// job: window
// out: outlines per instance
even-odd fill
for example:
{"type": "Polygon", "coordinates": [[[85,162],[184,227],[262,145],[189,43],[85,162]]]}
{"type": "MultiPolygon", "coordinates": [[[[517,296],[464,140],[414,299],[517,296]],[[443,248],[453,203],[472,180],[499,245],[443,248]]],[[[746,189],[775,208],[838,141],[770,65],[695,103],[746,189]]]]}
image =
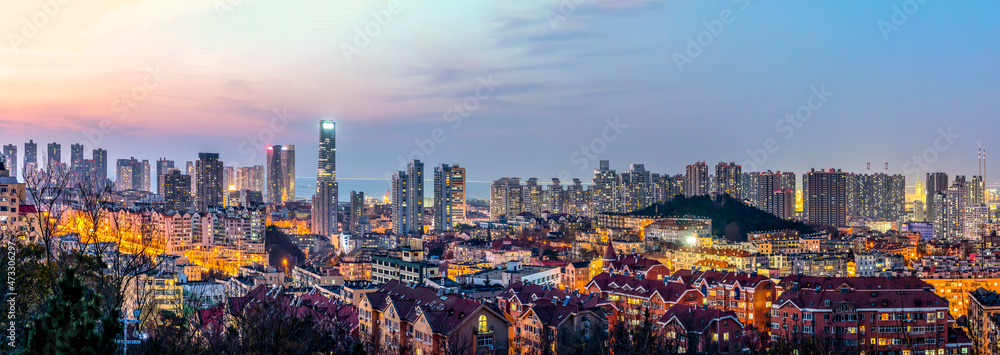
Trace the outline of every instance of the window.
{"type": "Polygon", "coordinates": [[[485,336],[483,337],[477,337],[477,347],[492,347],[493,345],[493,337],[491,336],[485,336]]]}
{"type": "Polygon", "coordinates": [[[481,315],[479,318],[478,327],[478,331],[481,335],[487,333],[488,329],[487,324],[487,319],[485,315],[481,315]]]}
{"type": "Polygon", "coordinates": [[[813,320],[813,314],[809,313],[807,313],[803,315],[803,319],[806,320],[813,320]]]}

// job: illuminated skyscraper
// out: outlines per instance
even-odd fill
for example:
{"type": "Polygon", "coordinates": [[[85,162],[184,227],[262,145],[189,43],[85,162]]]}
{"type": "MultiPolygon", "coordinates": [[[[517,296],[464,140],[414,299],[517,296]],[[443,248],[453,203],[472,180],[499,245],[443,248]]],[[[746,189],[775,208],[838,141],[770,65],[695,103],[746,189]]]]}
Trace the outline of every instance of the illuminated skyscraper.
{"type": "Polygon", "coordinates": [[[522,190],[523,196],[522,200],[524,204],[523,211],[531,213],[537,216],[541,214],[543,208],[544,196],[542,186],[538,185],[538,178],[529,178],[522,190]]]}
{"type": "Polygon", "coordinates": [[[839,170],[822,170],[818,171],[814,169],[803,175],[804,207],[804,217],[808,222],[837,227],[846,225],[846,212],[847,174],[839,170]]]}
{"type": "Polygon", "coordinates": [[[190,191],[191,181],[191,176],[182,174],[180,170],[175,168],[169,168],[160,175],[162,183],[160,192],[164,197],[165,204],[168,209],[179,210],[186,210],[192,208],[190,191]]]}
{"type": "Polygon", "coordinates": [[[47,157],[46,155],[47,163],[47,170],[51,171],[53,166],[57,166],[62,163],[61,144],[56,142],[48,143],[47,150],[47,157]]]}
{"type": "Polygon", "coordinates": [[[195,163],[196,177],[196,197],[195,202],[199,209],[203,211],[210,206],[223,206],[224,189],[222,185],[223,181],[223,162],[219,160],[219,153],[199,153],[199,159],[195,163]]]}
{"type": "Polygon", "coordinates": [[[362,234],[368,231],[367,229],[368,223],[364,212],[365,206],[365,196],[364,192],[351,191],[350,196],[350,213],[349,230],[351,234],[358,235],[362,234]]]}
{"type": "Polygon", "coordinates": [[[33,140],[28,140],[30,141],[25,144],[24,169],[26,173],[30,175],[36,173],[38,169],[37,154],[37,143],[33,142],[33,140]]]}
{"type": "MultiPolygon", "coordinates": [[[[565,205],[565,192],[561,185],[561,181],[557,178],[552,178],[551,183],[545,192],[544,204],[543,209],[553,213],[561,213],[568,212],[568,209],[565,205]]],[[[536,216],[541,216],[540,214],[536,216]]]]}
{"type": "Polygon", "coordinates": [[[275,145],[271,146],[267,146],[266,154],[267,166],[267,201],[270,203],[281,203],[294,200],[294,193],[293,189],[295,185],[294,178],[294,146],[284,145],[275,145]]]}
{"type": "Polygon", "coordinates": [[[397,235],[418,234],[423,233],[423,163],[419,160],[412,160],[407,166],[407,171],[398,171],[392,178],[392,218],[393,230],[397,235]]]}
{"type": "Polygon", "coordinates": [[[451,201],[452,213],[452,218],[453,224],[462,223],[466,222],[466,169],[456,164],[451,166],[451,171],[450,184],[452,203],[451,201]]]}
{"type": "Polygon", "coordinates": [[[0,156],[1,160],[5,163],[6,168],[10,176],[17,178],[18,176],[17,172],[18,172],[17,168],[20,163],[18,161],[17,146],[13,144],[9,144],[3,146],[2,156],[0,156]]]}
{"type": "MultiPolygon", "coordinates": [[[[337,220],[338,212],[338,188],[336,180],[336,129],[334,121],[324,120],[320,121],[319,150],[316,191],[312,203],[312,216],[314,233],[324,235],[330,235],[339,231],[337,220]]],[[[294,159],[294,155],[290,155],[291,159],[294,159]]]]}
{"type": "Polygon", "coordinates": [[[616,172],[610,168],[608,160],[599,160],[599,168],[595,170],[593,179],[594,187],[594,201],[597,213],[604,212],[614,212],[615,206],[616,172]]]}
{"type": "Polygon", "coordinates": [[[934,195],[946,193],[949,187],[948,175],[944,172],[926,173],[926,196],[925,201],[927,208],[925,215],[925,218],[929,221],[935,221],[937,218],[937,213],[936,209],[939,205],[934,203],[934,195]]]}
{"type": "Polygon", "coordinates": [[[729,163],[721,162],[716,165],[716,171],[715,175],[717,190],[717,194],[727,194],[733,198],[739,199],[743,196],[742,189],[742,175],[741,166],[731,162],[729,163]]]}
{"type": "Polygon", "coordinates": [[[707,165],[703,162],[698,162],[694,164],[686,166],[685,191],[685,196],[689,197],[705,195],[709,193],[709,179],[707,165]]]}
{"type": "Polygon", "coordinates": [[[520,178],[509,178],[505,177],[494,181],[491,187],[489,209],[490,207],[490,216],[491,220],[499,220],[503,217],[508,219],[518,215],[523,211],[524,205],[524,196],[523,192],[524,186],[520,184],[520,178]]]}
{"type": "Polygon", "coordinates": [[[118,159],[117,161],[116,172],[117,170],[115,185],[117,191],[125,191],[132,190],[143,191],[143,182],[145,169],[142,163],[133,157],[126,159],[118,159]]]}
{"type": "MultiPolygon", "coordinates": [[[[164,185],[165,174],[171,169],[175,167],[175,164],[173,160],[168,160],[165,158],[161,158],[156,161],[156,167],[157,193],[164,196],[166,191],[164,185]]],[[[190,186],[188,189],[183,190],[189,192],[190,186]]],[[[187,177],[190,179],[190,176],[187,177]]]]}
{"type": "Polygon", "coordinates": [[[107,179],[108,167],[108,159],[107,150],[101,148],[97,148],[92,151],[93,156],[93,160],[91,176],[96,179],[102,180],[107,179]]]}
{"type": "Polygon", "coordinates": [[[87,168],[84,164],[84,145],[77,143],[71,144],[70,175],[71,183],[79,183],[83,178],[87,168]]]}
{"type": "Polygon", "coordinates": [[[453,214],[452,181],[452,167],[447,164],[440,164],[434,168],[433,192],[434,194],[434,202],[433,213],[434,229],[438,231],[451,231],[454,225],[453,214]]]}
{"type": "Polygon", "coordinates": [[[236,169],[236,190],[250,190],[256,192],[265,192],[264,181],[265,181],[264,172],[264,167],[261,165],[257,165],[250,167],[241,167],[236,169]]]}

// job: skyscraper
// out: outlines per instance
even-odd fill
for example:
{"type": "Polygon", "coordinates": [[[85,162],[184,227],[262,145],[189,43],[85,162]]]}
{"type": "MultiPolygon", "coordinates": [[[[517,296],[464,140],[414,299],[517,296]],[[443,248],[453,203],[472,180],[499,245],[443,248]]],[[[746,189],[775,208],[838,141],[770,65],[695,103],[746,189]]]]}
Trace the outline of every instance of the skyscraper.
{"type": "Polygon", "coordinates": [[[365,219],[364,209],[365,207],[365,194],[362,192],[351,191],[350,196],[350,213],[349,230],[351,234],[359,235],[367,231],[365,227],[368,224],[362,220],[365,219]]]}
{"type": "Polygon", "coordinates": [[[117,191],[127,191],[132,190],[143,191],[143,185],[145,168],[141,162],[133,157],[126,159],[118,159],[116,169],[116,178],[115,185],[117,191]]]}
{"type": "Polygon", "coordinates": [[[150,164],[148,160],[142,160],[141,164],[142,168],[142,182],[141,189],[142,191],[151,192],[151,169],[150,164]]]}
{"type": "Polygon", "coordinates": [[[191,176],[191,189],[190,187],[192,203],[196,200],[197,190],[196,186],[197,180],[197,171],[195,167],[195,162],[188,161],[185,166],[185,170],[187,175],[191,176]]]}
{"type": "Polygon", "coordinates": [[[410,206],[408,202],[410,192],[409,179],[405,171],[399,171],[393,175],[391,182],[391,219],[393,232],[398,235],[405,235],[409,233],[410,206]]]}
{"type": "Polygon", "coordinates": [[[524,203],[523,211],[537,216],[541,214],[543,206],[543,199],[542,186],[538,185],[538,178],[529,178],[522,190],[523,194],[523,198],[522,199],[524,203]]]}
{"type": "Polygon", "coordinates": [[[783,219],[790,219],[794,214],[794,207],[795,189],[790,189],[786,180],[788,176],[795,176],[793,175],[787,175],[780,172],[775,173],[770,171],[759,173],[750,173],[756,176],[750,180],[757,182],[753,189],[757,200],[753,203],[757,208],[783,219]]]}
{"type": "Polygon", "coordinates": [[[934,202],[934,196],[938,194],[945,194],[949,187],[948,175],[944,172],[926,173],[926,197],[925,201],[927,210],[925,214],[926,221],[935,221],[937,218],[936,204],[934,202]]]}
{"type": "Polygon", "coordinates": [[[524,210],[524,196],[523,194],[524,186],[520,184],[520,178],[512,178],[504,177],[498,180],[495,180],[491,186],[489,207],[491,220],[499,220],[503,217],[508,219],[516,216],[524,210]]]}
{"type": "Polygon", "coordinates": [[[97,148],[93,150],[93,163],[91,175],[94,179],[104,180],[107,179],[108,161],[107,150],[101,148],[97,148]]]}
{"type": "Polygon", "coordinates": [[[224,189],[228,190],[231,188],[235,190],[235,184],[236,186],[235,177],[235,168],[231,166],[225,166],[223,169],[223,183],[224,189]]]}
{"type": "Polygon", "coordinates": [[[30,175],[36,173],[38,169],[37,154],[37,143],[33,142],[33,140],[29,140],[29,142],[25,143],[24,172],[30,175]]]}
{"type": "Polygon", "coordinates": [[[562,213],[566,210],[565,201],[565,192],[561,185],[561,181],[557,178],[552,178],[551,183],[548,187],[545,193],[545,202],[543,210],[546,210],[552,213],[562,213]]]}
{"type": "Polygon", "coordinates": [[[434,180],[433,184],[434,202],[433,213],[434,229],[438,231],[448,231],[452,230],[453,224],[453,211],[452,184],[451,180],[452,176],[451,166],[447,164],[440,164],[434,168],[434,180]]]}
{"type": "Polygon", "coordinates": [[[609,160],[600,160],[598,169],[595,170],[593,179],[594,187],[594,200],[597,212],[614,212],[615,208],[615,197],[616,174],[615,170],[610,169],[609,160]]]}
{"type": "Polygon", "coordinates": [[[223,181],[223,162],[219,160],[219,153],[199,153],[199,160],[195,161],[196,181],[196,204],[199,209],[203,211],[209,206],[222,206],[224,189],[222,185],[223,181]]]}
{"type": "Polygon", "coordinates": [[[281,203],[294,200],[294,146],[272,145],[274,146],[267,146],[267,195],[269,203],[281,203]]]}
{"type": "Polygon", "coordinates": [[[52,166],[52,163],[62,163],[61,148],[61,144],[56,142],[52,142],[47,145],[47,155],[46,159],[47,159],[48,166],[52,166]]]}
{"type": "Polygon", "coordinates": [[[837,227],[845,225],[847,208],[846,204],[847,184],[846,174],[840,170],[823,170],[817,171],[814,169],[803,175],[804,209],[804,217],[808,222],[837,227]]]}
{"type": "Polygon", "coordinates": [[[452,201],[451,203],[452,211],[452,220],[454,224],[466,222],[466,172],[465,168],[461,167],[457,164],[451,166],[451,172],[450,185],[452,201]]]}
{"type": "Polygon", "coordinates": [[[180,170],[175,168],[168,168],[164,173],[159,175],[162,179],[162,188],[159,193],[163,195],[167,209],[180,210],[186,210],[192,208],[190,191],[191,183],[191,176],[182,174],[180,170]]]}
{"type": "MultiPolygon", "coordinates": [[[[319,151],[316,190],[312,203],[312,215],[314,232],[323,235],[330,235],[339,231],[337,220],[338,214],[338,186],[336,180],[336,131],[335,122],[327,120],[321,120],[319,127],[319,151]]],[[[294,162],[294,147],[289,155],[283,155],[283,159],[290,157],[294,162]]],[[[294,181],[289,188],[294,189],[294,181]]]]}
{"type": "Polygon", "coordinates": [[[5,163],[6,168],[10,176],[16,178],[18,177],[17,172],[18,172],[17,167],[20,163],[18,161],[17,146],[13,144],[3,145],[3,152],[2,159],[5,163]]]}
{"type": "Polygon", "coordinates": [[[282,169],[282,173],[286,188],[287,195],[285,197],[285,201],[294,201],[296,198],[296,186],[295,153],[295,145],[283,145],[281,151],[282,169]]]}
{"type": "Polygon", "coordinates": [[[72,170],[76,170],[81,169],[84,158],[84,145],[77,143],[71,144],[71,154],[70,167],[72,170]]]}
{"type": "Polygon", "coordinates": [[[715,174],[717,190],[717,194],[728,194],[730,197],[738,199],[742,198],[742,175],[741,166],[731,162],[729,163],[721,162],[716,165],[716,172],[715,174]]]}
{"type": "Polygon", "coordinates": [[[419,160],[412,160],[408,165],[406,171],[399,171],[392,176],[392,222],[394,232],[399,235],[412,234],[418,234],[423,232],[423,168],[423,163],[419,160]]]}
{"type": "Polygon", "coordinates": [[[709,182],[708,172],[706,162],[698,162],[692,165],[687,165],[686,169],[685,188],[685,196],[688,197],[699,196],[708,194],[709,182]]]}
{"type": "MultiPolygon", "coordinates": [[[[175,168],[175,163],[173,160],[169,160],[165,158],[161,158],[156,161],[156,167],[157,193],[161,195],[165,195],[165,189],[164,185],[165,175],[170,169],[175,168]]],[[[189,192],[189,187],[187,191],[189,192]]],[[[187,177],[190,179],[190,176],[187,177]]]]}

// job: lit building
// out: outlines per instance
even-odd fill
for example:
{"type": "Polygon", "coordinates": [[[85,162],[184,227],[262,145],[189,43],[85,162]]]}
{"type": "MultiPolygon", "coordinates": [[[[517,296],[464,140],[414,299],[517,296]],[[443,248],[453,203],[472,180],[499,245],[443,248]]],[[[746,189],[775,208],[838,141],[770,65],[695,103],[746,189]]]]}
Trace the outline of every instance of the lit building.
{"type": "MultiPolygon", "coordinates": [[[[316,189],[312,204],[312,227],[313,233],[325,236],[329,236],[339,231],[338,219],[338,205],[339,189],[336,179],[336,131],[335,122],[327,120],[320,121],[319,152],[316,189]]],[[[289,155],[283,154],[282,159],[291,159],[288,164],[294,165],[294,146],[289,155]]],[[[292,184],[287,188],[294,189],[294,176],[291,176],[292,184]]],[[[291,174],[294,174],[294,167],[291,167],[291,174]]],[[[294,198],[294,191],[289,194],[294,198]]]]}
{"type": "Polygon", "coordinates": [[[362,234],[370,230],[370,225],[365,214],[365,196],[364,192],[351,191],[350,198],[349,230],[351,234],[362,234]]]}
{"type": "Polygon", "coordinates": [[[196,174],[194,178],[197,180],[195,186],[196,187],[195,202],[196,206],[201,210],[207,210],[208,206],[222,206],[224,189],[222,185],[223,181],[222,170],[223,172],[223,162],[219,160],[219,153],[199,153],[199,160],[197,160],[195,166],[196,174]]]}
{"type": "Polygon", "coordinates": [[[509,178],[505,177],[498,180],[495,180],[491,186],[490,197],[490,219],[495,221],[504,218],[512,218],[524,211],[523,192],[524,186],[520,184],[520,178],[509,178]]]}
{"type": "Polygon", "coordinates": [[[926,196],[925,201],[926,211],[925,215],[926,221],[933,222],[937,220],[937,213],[936,208],[939,207],[934,204],[935,198],[936,195],[946,193],[949,187],[948,175],[943,172],[936,172],[934,173],[926,173],[926,180],[925,189],[926,196]]]}
{"type": "Polygon", "coordinates": [[[739,199],[743,197],[742,186],[742,175],[741,166],[731,162],[729,163],[721,162],[716,165],[716,174],[715,174],[717,190],[718,195],[727,194],[733,198],[739,199]]]}
{"type": "Polygon", "coordinates": [[[163,194],[166,208],[176,210],[186,210],[192,207],[190,190],[191,182],[191,175],[183,175],[177,168],[170,168],[161,175],[162,184],[160,193],[163,194]]]}
{"type": "Polygon", "coordinates": [[[295,200],[294,163],[294,145],[270,145],[266,147],[267,173],[267,199],[268,203],[281,203],[295,200]]]}
{"type": "Polygon", "coordinates": [[[392,202],[392,216],[393,230],[397,235],[416,234],[423,233],[423,163],[419,160],[413,160],[407,164],[407,171],[399,171],[393,175],[391,188],[392,202]]]}
{"type": "Polygon", "coordinates": [[[456,164],[451,166],[451,175],[450,179],[452,218],[453,223],[462,223],[466,222],[467,207],[466,194],[466,169],[456,164]]]}
{"type": "Polygon", "coordinates": [[[687,197],[705,195],[709,193],[709,178],[707,165],[703,162],[698,162],[692,165],[687,165],[686,170],[684,195],[687,197]]]}
{"type": "Polygon", "coordinates": [[[29,140],[29,142],[25,143],[24,170],[25,174],[30,175],[36,174],[39,167],[37,159],[37,143],[33,142],[33,140],[29,140]]]}
{"type": "Polygon", "coordinates": [[[157,193],[161,195],[165,195],[164,179],[164,175],[171,169],[175,168],[175,164],[173,160],[168,160],[164,158],[160,158],[160,159],[156,161],[156,169],[157,193]]]}
{"type": "Polygon", "coordinates": [[[451,179],[453,175],[451,171],[451,167],[447,164],[440,164],[434,168],[434,179],[433,186],[434,200],[433,213],[434,229],[440,231],[447,231],[452,230],[454,222],[453,217],[453,211],[452,184],[451,179]]]}
{"type": "Polygon", "coordinates": [[[117,162],[117,171],[116,190],[121,191],[135,190],[140,191],[149,191],[147,174],[149,170],[149,160],[139,161],[133,157],[128,159],[119,159],[117,162]]]}
{"type": "Polygon", "coordinates": [[[595,169],[593,181],[594,185],[594,193],[595,213],[608,212],[614,212],[614,195],[616,176],[615,171],[610,169],[608,160],[599,160],[599,169],[595,169]]]}
{"type": "Polygon", "coordinates": [[[837,227],[846,225],[847,201],[847,174],[839,170],[819,171],[813,170],[803,175],[804,207],[804,219],[812,223],[837,227]]]}
{"type": "Polygon", "coordinates": [[[9,175],[13,177],[18,177],[17,171],[18,173],[17,167],[20,162],[18,162],[17,146],[13,144],[3,145],[2,155],[0,155],[0,161],[5,165],[9,175]]]}

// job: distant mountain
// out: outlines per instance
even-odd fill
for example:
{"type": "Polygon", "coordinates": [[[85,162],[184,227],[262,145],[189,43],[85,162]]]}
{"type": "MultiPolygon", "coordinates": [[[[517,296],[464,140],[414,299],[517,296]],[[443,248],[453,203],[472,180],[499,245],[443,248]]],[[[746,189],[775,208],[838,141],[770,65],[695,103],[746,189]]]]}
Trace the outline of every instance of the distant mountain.
{"type": "Polygon", "coordinates": [[[636,216],[666,217],[679,216],[695,216],[708,218],[712,220],[712,235],[722,236],[731,241],[738,242],[747,241],[747,232],[783,230],[798,230],[801,235],[816,232],[813,228],[801,222],[785,220],[768,213],[725,195],[718,197],[714,200],[707,195],[688,198],[679,195],[673,200],[665,204],[656,204],[629,214],[636,216]]]}

